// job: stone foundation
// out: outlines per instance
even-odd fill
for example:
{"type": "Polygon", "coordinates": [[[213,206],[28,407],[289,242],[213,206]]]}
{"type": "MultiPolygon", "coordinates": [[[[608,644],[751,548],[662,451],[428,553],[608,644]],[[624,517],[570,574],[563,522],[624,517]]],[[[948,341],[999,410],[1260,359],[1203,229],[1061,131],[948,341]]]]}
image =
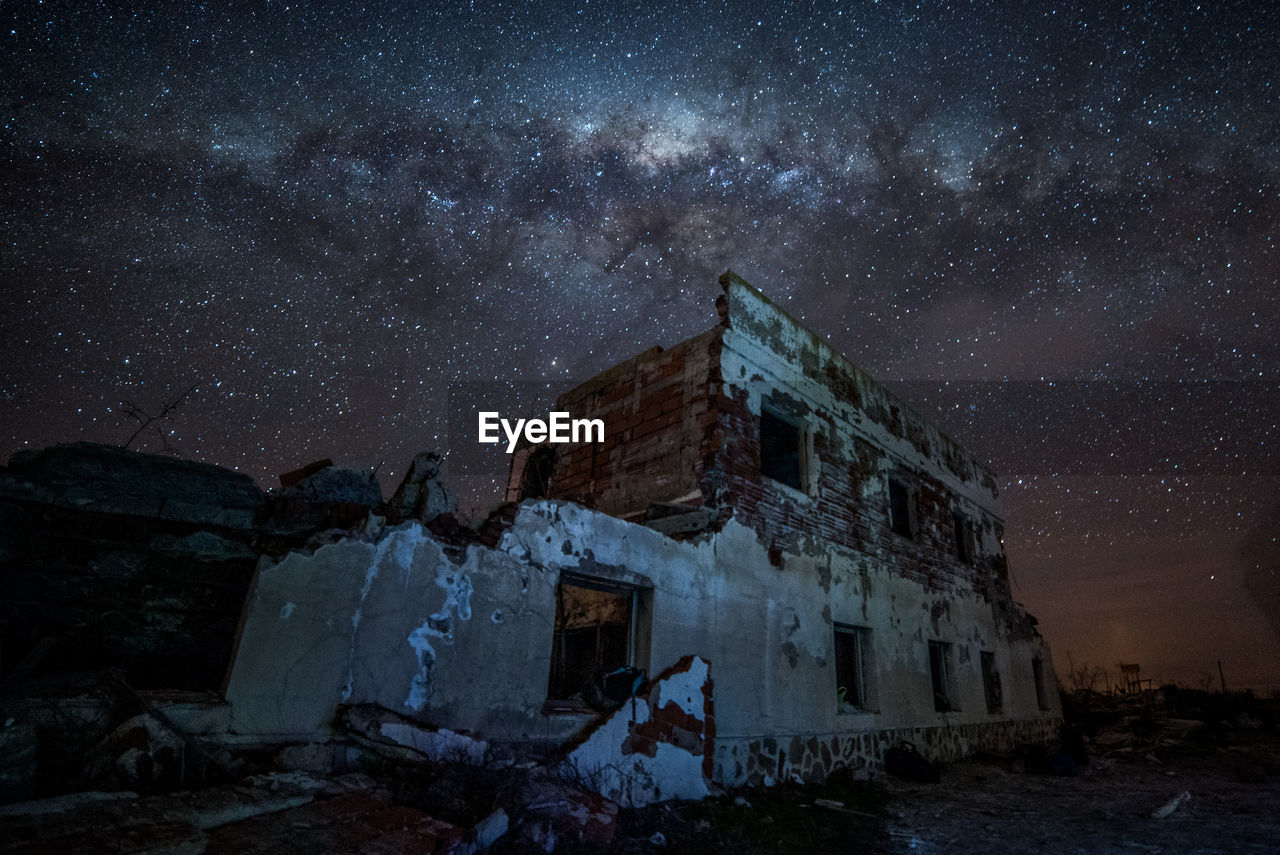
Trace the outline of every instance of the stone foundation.
{"type": "Polygon", "coordinates": [[[866,774],[883,769],[883,753],[903,739],[912,742],[924,757],[934,762],[950,762],[981,751],[1008,752],[1023,744],[1043,744],[1057,738],[1060,718],[1038,718],[1024,720],[866,731],[736,739],[725,737],[718,739],[715,763],[715,781],[730,786],[758,786],[799,779],[805,782],[816,782],[843,768],[866,774]]]}

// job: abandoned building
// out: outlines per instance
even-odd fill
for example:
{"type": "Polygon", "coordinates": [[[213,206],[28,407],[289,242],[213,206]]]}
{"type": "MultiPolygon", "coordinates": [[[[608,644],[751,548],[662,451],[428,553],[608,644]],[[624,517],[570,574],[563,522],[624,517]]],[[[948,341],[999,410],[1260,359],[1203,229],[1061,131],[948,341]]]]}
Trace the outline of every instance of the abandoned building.
{"type": "Polygon", "coordinates": [[[725,273],[717,327],[668,349],[654,347],[560,396],[555,409],[605,421],[605,442],[523,447],[514,453],[507,504],[469,540],[442,536],[416,520],[388,526],[371,516],[365,528],[326,545],[262,561],[252,584],[225,689],[233,732],[262,741],[324,741],[339,707],[372,703],[438,729],[441,741],[512,751],[559,752],[611,797],[630,803],[706,794],[708,786],[820,779],[838,768],[874,768],[889,745],[906,738],[935,760],[1049,740],[1061,716],[1050,654],[1033,621],[1012,599],[1002,541],[1003,522],[995,478],[983,465],[736,275],[725,273]]]}

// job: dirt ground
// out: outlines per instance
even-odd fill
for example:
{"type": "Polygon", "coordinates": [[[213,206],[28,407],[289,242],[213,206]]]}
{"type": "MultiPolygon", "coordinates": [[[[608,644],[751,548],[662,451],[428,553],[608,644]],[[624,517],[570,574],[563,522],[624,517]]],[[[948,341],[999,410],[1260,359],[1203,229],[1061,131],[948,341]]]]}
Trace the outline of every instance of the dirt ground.
{"type": "Polygon", "coordinates": [[[1002,761],[970,760],[949,767],[938,785],[913,784],[891,779],[884,781],[886,825],[882,852],[953,853],[960,855],[999,852],[1040,853],[1224,853],[1280,853],[1280,743],[1275,734],[1248,732],[1227,748],[1177,746],[1091,759],[1089,766],[1075,777],[1029,775],[1002,761]],[[1153,818],[1152,813],[1185,792],[1191,795],[1165,818],[1153,818]]]}

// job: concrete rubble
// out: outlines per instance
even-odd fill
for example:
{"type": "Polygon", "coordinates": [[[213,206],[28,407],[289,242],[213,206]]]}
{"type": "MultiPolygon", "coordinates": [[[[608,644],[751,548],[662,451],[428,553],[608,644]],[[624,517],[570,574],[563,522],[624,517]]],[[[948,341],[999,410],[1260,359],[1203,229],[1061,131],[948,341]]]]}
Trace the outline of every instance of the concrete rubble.
{"type": "Polygon", "coordinates": [[[413,519],[428,523],[443,514],[452,513],[456,508],[456,503],[441,479],[442,457],[435,452],[423,452],[414,457],[408,472],[389,503],[389,512],[396,522],[413,519]]]}

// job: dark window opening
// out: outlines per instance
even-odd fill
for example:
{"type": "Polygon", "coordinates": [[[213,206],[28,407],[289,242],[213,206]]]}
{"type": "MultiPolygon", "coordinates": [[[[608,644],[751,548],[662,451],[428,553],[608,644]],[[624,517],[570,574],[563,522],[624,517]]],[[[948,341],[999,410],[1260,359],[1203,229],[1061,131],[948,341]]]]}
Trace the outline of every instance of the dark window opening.
{"type": "Polygon", "coordinates": [[[996,713],[1001,711],[1003,703],[1001,678],[995,664],[995,653],[984,651],[980,653],[983,682],[987,709],[989,713],[996,713]]]}
{"type": "Polygon", "coordinates": [[[945,712],[956,709],[951,688],[951,644],[943,642],[930,641],[929,646],[931,676],[935,710],[945,712]]]}
{"type": "Polygon", "coordinates": [[[766,409],[761,412],[761,474],[799,490],[803,489],[801,451],[803,435],[799,427],[775,415],[766,409]]]}
{"type": "Polygon", "coordinates": [[[847,713],[871,708],[868,661],[869,656],[870,630],[864,628],[836,625],[834,635],[834,648],[836,673],[838,712],[847,713]]]}
{"type": "Polygon", "coordinates": [[[550,479],[554,465],[555,455],[555,450],[548,446],[533,450],[529,455],[522,473],[520,490],[521,498],[542,498],[548,495],[550,479]]]}
{"type": "Polygon", "coordinates": [[[899,480],[890,478],[888,482],[890,524],[893,531],[898,534],[909,538],[913,537],[913,532],[911,508],[911,489],[907,484],[899,480]]]}
{"type": "Polygon", "coordinates": [[[961,514],[953,514],[956,554],[959,560],[966,564],[973,564],[972,526],[968,518],[961,514]]]}
{"type": "Polygon", "coordinates": [[[1044,672],[1042,659],[1037,658],[1033,658],[1031,662],[1033,678],[1037,704],[1040,709],[1048,709],[1049,707],[1044,681],[1044,672]]]}
{"type": "Polygon", "coordinates": [[[560,582],[556,592],[556,610],[548,691],[548,700],[585,704],[590,684],[606,675],[632,664],[633,622],[635,607],[635,589],[577,578],[560,582]]]}

